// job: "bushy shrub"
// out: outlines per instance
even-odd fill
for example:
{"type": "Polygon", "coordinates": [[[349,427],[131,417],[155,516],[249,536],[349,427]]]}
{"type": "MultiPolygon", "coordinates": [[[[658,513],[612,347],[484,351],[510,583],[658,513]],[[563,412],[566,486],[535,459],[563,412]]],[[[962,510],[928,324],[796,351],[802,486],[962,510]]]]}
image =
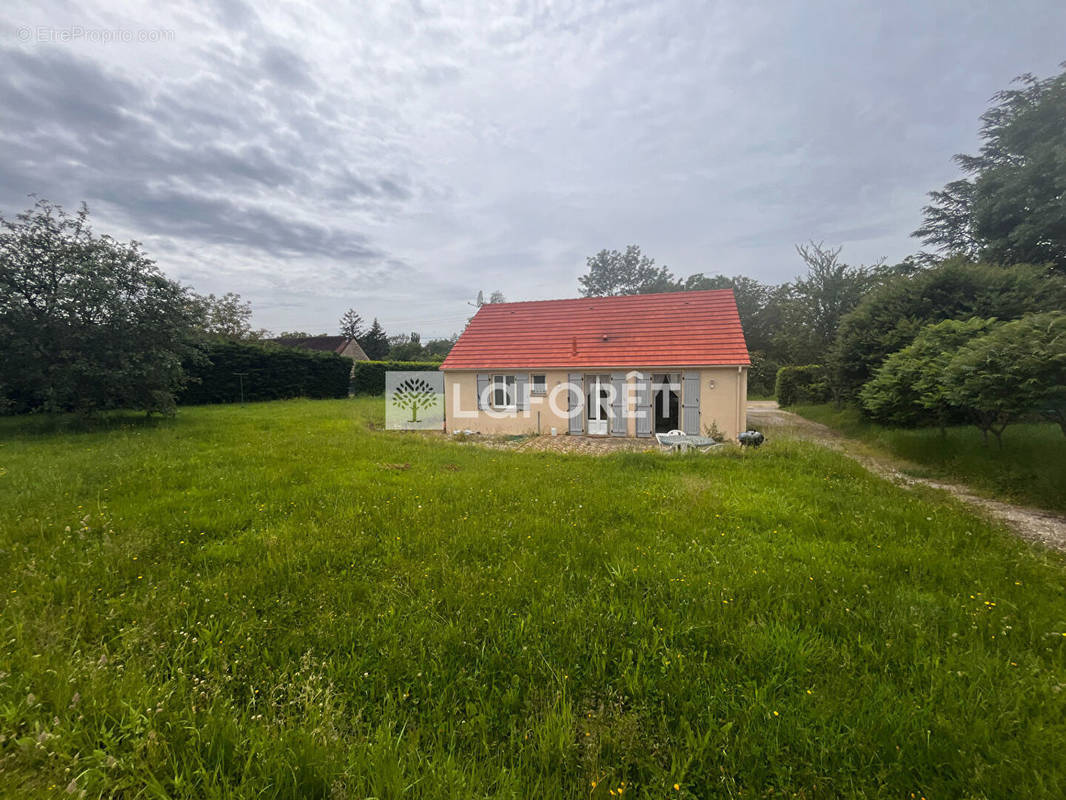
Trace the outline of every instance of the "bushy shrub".
{"type": "Polygon", "coordinates": [[[781,367],[777,374],[775,389],[775,395],[781,407],[800,403],[819,403],[826,402],[832,397],[826,368],[822,365],[802,365],[798,366],[781,367]]]}
{"type": "Polygon", "coordinates": [[[351,380],[351,393],[355,395],[376,395],[385,393],[385,375],[387,371],[420,371],[424,370],[437,371],[440,365],[438,361],[422,362],[388,361],[362,361],[355,363],[351,380]]]}
{"type": "Polygon", "coordinates": [[[852,399],[889,355],[910,344],[923,326],[945,320],[977,317],[1013,320],[1030,313],[1066,308],[1066,278],[1053,274],[1047,267],[1022,265],[1007,267],[954,260],[891,281],[868,295],[855,309],[843,318],[831,356],[834,387],[843,399],[852,399]]]}
{"type": "Polygon", "coordinates": [[[179,397],[179,403],[186,405],[237,402],[241,400],[241,384],[243,372],[244,399],[250,401],[268,400],[298,397],[334,398],[347,396],[352,362],[334,353],[322,353],[264,344],[218,340],[204,345],[205,360],[184,365],[191,380],[179,397]]]}
{"type": "Polygon", "coordinates": [[[944,369],[963,346],[995,327],[995,321],[975,317],[967,320],[948,320],[922,328],[912,343],[889,356],[858,394],[862,408],[871,419],[884,424],[916,427],[925,424],[938,424],[942,428],[950,423],[962,421],[959,410],[946,399],[943,381],[944,369]]]}
{"type": "Polygon", "coordinates": [[[959,350],[943,370],[942,390],[947,401],[966,411],[985,437],[992,433],[1000,444],[1003,429],[1029,412],[1041,412],[1059,423],[1066,435],[1066,314],[1059,312],[1028,315],[1019,320],[1004,324],[971,341],[959,350]]]}

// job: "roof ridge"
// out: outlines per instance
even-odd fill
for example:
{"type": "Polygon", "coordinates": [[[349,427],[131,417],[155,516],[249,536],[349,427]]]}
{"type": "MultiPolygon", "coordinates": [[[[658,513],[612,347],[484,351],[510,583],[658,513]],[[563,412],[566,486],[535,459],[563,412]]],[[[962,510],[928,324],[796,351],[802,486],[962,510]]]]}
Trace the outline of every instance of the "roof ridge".
{"type": "Polygon", "coordinates": [[[634,294],[602,295],[583,297],[572,297],[485,303],[477,309],[498,308],[508,306],[591,301],[592,302],[603,302],[627,300],[634,300],[640,298],[653,298],[669,296],[689,296],[716,293],[727,293],[735,296],[734,288],[683,290],[634,294]]]}

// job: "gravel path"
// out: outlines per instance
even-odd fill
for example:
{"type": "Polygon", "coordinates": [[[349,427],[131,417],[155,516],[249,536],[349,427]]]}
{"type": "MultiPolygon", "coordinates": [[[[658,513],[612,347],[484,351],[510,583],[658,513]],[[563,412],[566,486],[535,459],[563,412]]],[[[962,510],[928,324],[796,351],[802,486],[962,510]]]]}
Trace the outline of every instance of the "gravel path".
{"type": "Polygon", "coordinates": [[[964,485],[910,476],[900,471],[908,466],[905,462],[873,454],[870,448],[826,426],[780,409],[776,401],[749,401],[748,406],[748,427],[762,430],[770,436],[776,431],[814,441],[837,450],[857,461],[873,473],[903,485],[922,485],[947,492],[960,501],[978,509],[987,516],[1004,523],[1022,537],[1061,551],[1066,551],[1066,518],[1038,509],[1010,504],[977,495],[964,485]]]}

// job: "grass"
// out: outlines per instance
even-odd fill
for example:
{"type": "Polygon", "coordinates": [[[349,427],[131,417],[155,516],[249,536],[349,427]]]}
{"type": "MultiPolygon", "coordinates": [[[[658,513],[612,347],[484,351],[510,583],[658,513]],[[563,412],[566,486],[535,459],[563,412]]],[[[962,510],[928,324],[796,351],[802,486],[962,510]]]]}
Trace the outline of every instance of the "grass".
{"type": "Polygon", "coordinates": [[[892,487],[836,453],[782,438],[757,451],[684,456],[625,454],[603,458],[508,452],[383,431],[378,399],[184,408],[175,419],[150,422],[117,418],[101,429],[65,429],[37,420],[0,420],[0,790],[11,796],[153,798],[427,798],[792,797],[1061,798],[1066,786],[1066,566],[1062,557],[1024,544],[942,499],[892,487]]]}
{"type": "Polygon", "coordinates": [[[1003,436],[1002,449],[993,440],[986,446],[976,426],[949,427],[945,438],[937,428],[905,429],[884,427],[864,420],[857,409],[826,404],[793,407],[789,410],[838,430],[848,436],[862,440],[919,467],[908,471],[919,477],[940,478],[964,483],[986,495],[1066,514],[1066,440],[1057,424],[1019,424],[1009,426],[1003,436]]]}

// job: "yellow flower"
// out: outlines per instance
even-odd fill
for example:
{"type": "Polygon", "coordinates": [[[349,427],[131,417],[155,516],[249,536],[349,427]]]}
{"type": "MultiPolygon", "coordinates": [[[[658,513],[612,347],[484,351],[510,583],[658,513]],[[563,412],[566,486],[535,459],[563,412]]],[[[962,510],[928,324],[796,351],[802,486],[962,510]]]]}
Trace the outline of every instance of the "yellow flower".
{"type": "Polygon", "coordinates": [[[673,786],[674,790],[676,791],[680,791],[680,785],[677,783],[676,782],[673,786]]]}
{"type": "Polygon", "coordinates": [[[773,716],[777,717],[778,715],[779,717],[779,712],[775,710],[774,712],[773,710],[773,716]]]}

